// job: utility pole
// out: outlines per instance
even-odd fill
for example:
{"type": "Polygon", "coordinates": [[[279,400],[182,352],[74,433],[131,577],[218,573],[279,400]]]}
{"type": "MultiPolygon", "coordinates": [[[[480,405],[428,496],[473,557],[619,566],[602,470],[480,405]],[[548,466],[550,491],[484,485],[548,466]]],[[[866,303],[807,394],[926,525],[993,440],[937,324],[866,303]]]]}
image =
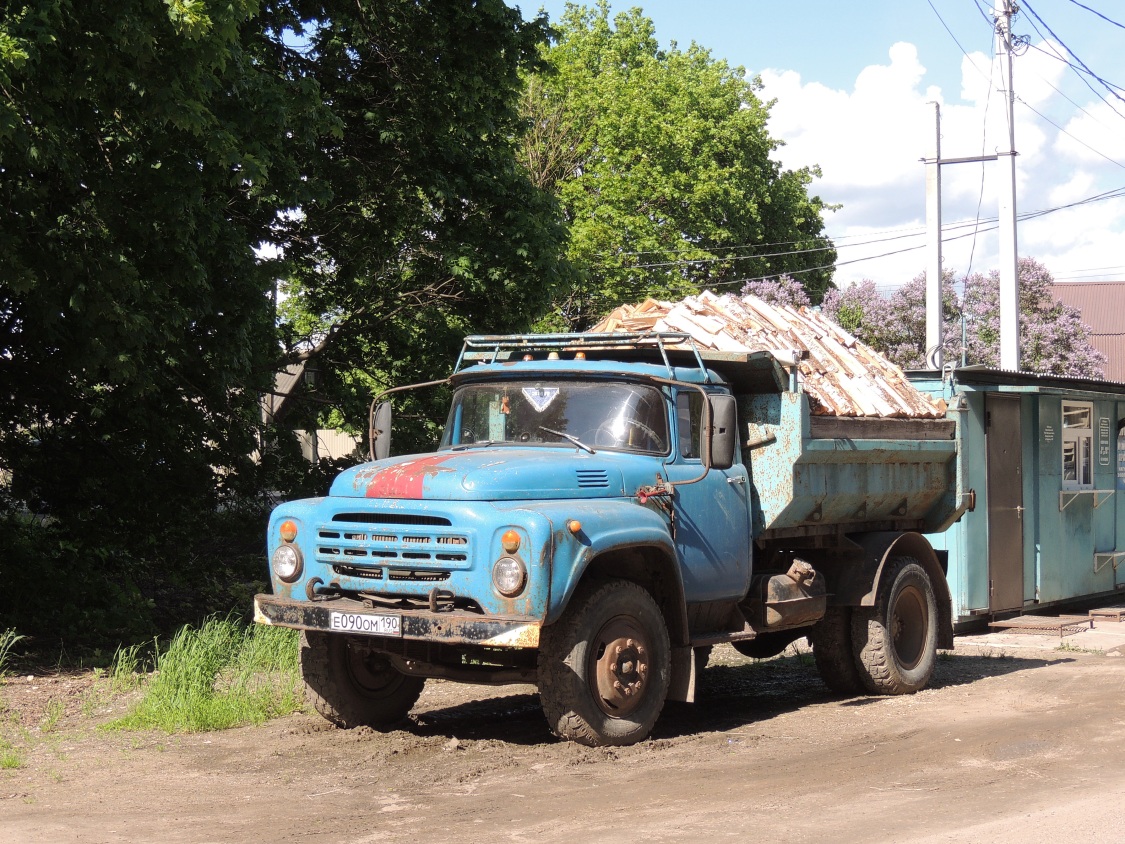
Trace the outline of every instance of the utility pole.
{"type": "Polygon", "coordinates": [[[933,370],[941,370],[943,366],[943,339],[942,276],[943,268],[941,234],[942,225],[941,202],[941,149],[940,104],[933,101],[935,124],[934,141],[931,158],[924,159],[926,163],[926,208],[928,251],[926,278],[926,365],[933,370]]]}
{"type": "Polygon", "coordinates": [[[997,150],[1000,177],[998,191],[999,198],[1000,354],[1000,368],[1018,371],[1020,367],[1019,325],[1018,252],[1016,225],[1016,188],[1014,124],[1013,53],[1012,18],[1018,10],[1013,0],[995,0],[996,54],[999,58],[1002,80],[1001,87],[1005,102],[1006,134],[997,150]]]}

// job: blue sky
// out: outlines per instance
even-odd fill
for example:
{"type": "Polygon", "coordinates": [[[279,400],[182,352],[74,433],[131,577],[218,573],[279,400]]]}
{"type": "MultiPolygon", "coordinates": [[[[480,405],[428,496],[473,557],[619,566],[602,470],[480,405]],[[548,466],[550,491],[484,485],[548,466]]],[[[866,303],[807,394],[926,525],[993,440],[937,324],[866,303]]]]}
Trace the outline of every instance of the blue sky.
{"type": "MultiPolygon", "coordinates": [[[[764,99],[776,98],[769,131],[787,144],[778,154],[785,167],[819,164],[824,173],[812,191],[844,209],[827,217],[828,229],[840,248],[838,284],[869,277],[884,287],[901,284],[924,268],[924,209],[924,157],[933,124],[931,100],[942,103],[944,156],[968,156],[995,151],[1001,100],[989,86],[993,37],[986,15],[993,0],[806,0],[800,3],[757,0],[651,0],[638,3],[611,2],[615,11],[639,5],[653,21],[661,44],[696,42],[765,82],[764,99]]],[[[1087,74],[1084,79],[1057,57],[1077,58],[1125,97],[1125,3],[1115,0],[1034,0],[1023,4],[1012,31],[1029,37],[1031,47],[1015,60],[1018,212],[1051,212],[1019,223],[1019,253],[1041,259],[1059,280],[1125,280],[1125,197],[1065,206],[1125,187],[1125,99],[1117,99],[1087,74]]],[[[945,266],[958,274],[997,267],[995,232],[952,227],[962,221],[996,215],[994,165],[974,164],[943,167],[943,212],[946,225],[945,266]]],[[[526,17],[542,6],[553,21],[562,15],[564,1],[520,4],[526,17]]]]}

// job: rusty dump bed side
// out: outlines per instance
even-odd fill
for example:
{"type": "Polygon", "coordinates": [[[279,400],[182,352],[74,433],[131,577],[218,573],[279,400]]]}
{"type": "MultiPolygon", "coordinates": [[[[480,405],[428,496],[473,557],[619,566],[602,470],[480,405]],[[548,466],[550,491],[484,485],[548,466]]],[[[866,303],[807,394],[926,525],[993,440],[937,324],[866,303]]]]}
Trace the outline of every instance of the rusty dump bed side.
{"type": "Polygon", "coordinates": [[[956,411],[945,419],[847,418],[811,415],[806,395],[798,391],[747,395],[740,398],[740,417],[744,422],[743,460],[750,472],[755,495],[753,516],[755,537],[763,539],[876,530],[912,530],[928,532],[942,531],[962,513],[967,499],[960,488],[958,420],[956,411]]]}

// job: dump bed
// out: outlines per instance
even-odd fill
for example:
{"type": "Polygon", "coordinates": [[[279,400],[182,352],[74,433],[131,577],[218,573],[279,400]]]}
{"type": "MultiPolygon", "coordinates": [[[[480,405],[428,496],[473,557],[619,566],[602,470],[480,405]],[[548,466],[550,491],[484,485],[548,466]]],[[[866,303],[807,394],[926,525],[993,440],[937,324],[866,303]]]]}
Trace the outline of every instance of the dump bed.
{"type": "Polygon", "coordinates": [[[804,392],[783,390],[740,395],[740,418],[746,427],[742,459],[750,472],[754,496],[753,508],[754,536],[759,539],[811,536],[828,533],[888,530],[942,531],[960,516],[967,501],[960,486],[957,412],[944,419],[850,418],[812,415],[804,392]]]}

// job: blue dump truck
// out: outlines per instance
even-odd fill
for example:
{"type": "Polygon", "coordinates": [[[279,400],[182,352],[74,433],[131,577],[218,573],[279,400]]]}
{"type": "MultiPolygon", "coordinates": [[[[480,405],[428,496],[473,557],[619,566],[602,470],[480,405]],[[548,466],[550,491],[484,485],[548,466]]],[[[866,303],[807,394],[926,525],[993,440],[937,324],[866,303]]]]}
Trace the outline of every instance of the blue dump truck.
{"type": "Polygon", "coordinates": [[[323,716],[340,727],[388,728],[407,716],[428,678],[483,684],[535,683],[552,732],[591,746],[632,744],[649,735],[666,700],[694,701],[696,678],[713,645],[726,642],[750,657],[773,657],[801,636],[809,639],[823,681],[839,693],[903,694],[924,688],[932,674],[938,649],[952,647],[951,600],[940,557],[921,534],[945,530],[973,499],[960,485],[957,411],[940,420],[814,417],[796,371],[801,352],[721,353],[696,349],[687,334],[651,333],[470,336],[449,380],[453,399],[440,445],[433,453],[389,457],[390,401],[372,402],[371,460],[339,474],[326,496],[277,506],[267,530],[273,593],[255,596],[256,621],[301,630],[301,669],[310,699],[323,716]]]}

